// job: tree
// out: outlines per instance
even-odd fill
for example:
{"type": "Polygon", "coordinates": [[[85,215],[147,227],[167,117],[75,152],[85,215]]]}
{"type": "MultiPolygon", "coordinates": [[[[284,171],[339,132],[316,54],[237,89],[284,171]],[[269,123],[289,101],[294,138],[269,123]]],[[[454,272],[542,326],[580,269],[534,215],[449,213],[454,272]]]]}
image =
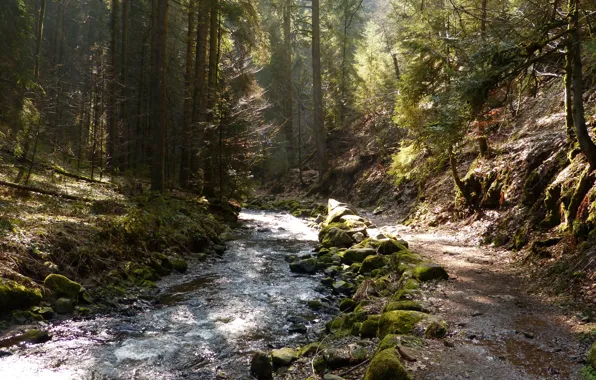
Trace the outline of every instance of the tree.
{"type": "Polygon", "coordinates": [[[167,57],[168,14],[169,0],[157,0],[157,24],[153,27],[157,27],[153,69],[155,89],[153,105],[154,103],[153,147],[151,177],[151,190],[159,192],[165,192],[165,157],[166,153],[165,140],[167,125],[167,57]]]}
{"type": "Polygon", "coordinates": [[[314,131],[318,161],[319,177],[321,181],[328,169],[328,160],[326,142],[326,133],[324,123],[323,107],[322,84],[321,66],[320,21],[320,0],[312,0],[312,56],[313,78],[313,91],[314,113],[314,131]]]}

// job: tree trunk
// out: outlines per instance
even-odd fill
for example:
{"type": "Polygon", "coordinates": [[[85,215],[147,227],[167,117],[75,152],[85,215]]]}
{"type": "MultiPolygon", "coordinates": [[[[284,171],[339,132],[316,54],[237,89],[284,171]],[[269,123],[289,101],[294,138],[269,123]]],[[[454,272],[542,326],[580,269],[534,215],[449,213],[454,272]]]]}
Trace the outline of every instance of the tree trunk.
{"type": "Polygon", "coordinates": [[[466,187],[459,177],[457,170],[457,161],[453,152],[452,146],[450,147],[448,152],[449,156],[450,168],[452,173],[452,177],[457,188],[466,201],[466,203],[469,207],[473,207],[473,204],[470,198],[470,195],[466,188],[466,187]]]}
{"type": "Polygon", "coordinates": [[[158,0],[157,15],[157,29],[155,48],[156,48],[154,65],[153,70],[155,85],[154,103],[156,106],[153,110],[153,119],[154,123],[153,130],[153,144],[151,178],[151,191],[165,192],[165,141],[167,125],[167,90],[166,86],[167,82],[167,44],[168,22],[168,0],[158,0]]]}
{"type": "Polygon", "coordinates": [[[294,155],[293,128],[293,98],[292,57],[291,34],[291,22],[292,0],[285,0],[283,10],[283,18],[284,50],[283,66],[285,89],[285,95],[283,100],[284,118],[284,126],[285,144],[289,166],[291,168],[293,167],[295,159],[294,155]]]}
{"type": "MultiPolygon", "coordinates": [[[[208,87],[207,102],[208,102],[207,123],[212,124],[215,120],[215,116],[217,96],[218,65],[219,27],[219,7],[218,0],[211,0],[210,19],[209,52],[208,87]]],[[[213,134],[211,125],[209,125],[209,131],[204,136],[206,146],[204,150],[205,153],[203,162],[204,166],[204,171],[203,194],[207,197],[215,197],[214,180],[214,151],[215,137],[213,134]]]]}
{"type": "Polygon", "coordinates": [[[391,54],[394,67],[395,74],[396,76],[396,80],[399,81],[401,77],[397,54],[393,53],[391,54]]]}
{"type": "Polygon", "coordinates": [[[575,137],[573,114],[572,84],[573,80],[573,62],[572,49],[570,49],[570,41],[567,41],[565,48],[564,82],[565,88],[565,102],[566,130],[569,141],[573,141],[575,137]]]}
{"type": "Polygon", "coordinates": [[[579,20],[579,0],[569,0],[574,2],[573,12],[571,18],[573,25],[572,41],[573,45],[572,49],[574,53],[573,58],[573,119],[576,130],[578,142],[582,151],[586,157],[592,169],[596,169],[596,146],[589,135],[585,119],[583,99],[583,80],[581,54],[581,36],[579,20]]]}
{"type": "Polygon", "coordinates": [[[117,84],[118,77],[117,42],[118,38],[119,4],[119,0],[112,0],[111,30],[110,56],[109,75],[108,79],[109,83],[109,101],[107,109],[108,130],[107,149],[107,156],[106,165],[108,170],[113,177],[114,174],[113,170],[117,165],[116,152],[117,130],[116,110],[117,108],[117,93],[118,89],[117,84]]]}
{"type": "Polygon", "coordinates": [[[193,73],[195,50],[195,15],[196,9],[192,0],[190,1],[188,11],[188,23],[187,40],[186,59],[185,82],[184,114],[182,135],[183,139],[181,146],[182,146],[180,170],[180,183],[181,187],[186,189],[189,187],[190,173],[190,163],[191,159],[190,155],[191,141],[192,106],[193,90],[193,86],[194,82],[193,73]]]}
{"type": "Polygon", "coordinates": [[[121,169],[130,169],[132,132],[130,126],[128,116],[128,104],[129,100],[128,87],[128,40],[129,18],[130,0],[122,0],[122,25],[121,48],[121,77],[122,95],[120,113],[122,125],[122,129],[124,132],[124,141],[120,145],[124,147],[119,162],[121,169]]]}
{"type": "Polygon", "coordinates": [[[44,22],[46,6],[46,0],[40,0],[40,7],[37,24],[36,52],[35,59],[35,66],[34,71],[35,81],[39,80],[40,72],[41,49],[42,45],[43,36],[44,22]]]}
{"type": "Polygon", "coordinates": [[[207,108],[206,96],[207,92],[206,84],[207,64],[207,40],[209,24],[209,7],[207,2],[203,0],[199,2],[199,7],[197,27],[197,35],[195,65],[194,82],[194,87],[192,121],[192,134],[190,156],[190,179],[193,184],[198,187],[197,191],[201,192],[202,180],[201,172],[202,166],[202,157],[201,148],[203,144],[203,139],[204,133],[203,129],[206,118],[207,108]]]}
{"type": "Polygon", "coordinates": [[[324,175],[328,169],[328,162],[326,142],[326,133],[324,123],[323,107],[322,88],[321,62],[320,49],[320,0],[312,0],[312,55],[313,77],[313,90],[314,112],[314,130],[318,159],[319,181],[322,181],[324,175]]]}

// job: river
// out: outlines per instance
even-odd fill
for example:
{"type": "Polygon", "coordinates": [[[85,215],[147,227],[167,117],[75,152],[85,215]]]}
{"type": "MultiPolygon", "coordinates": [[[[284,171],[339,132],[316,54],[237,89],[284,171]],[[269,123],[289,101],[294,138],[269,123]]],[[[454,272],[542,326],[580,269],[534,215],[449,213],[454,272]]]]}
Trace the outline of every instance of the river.
{"type": "Polygon", "coordinates": [[[320,276],[302,276],[291,273],[285,258],[290,255],[308,255],[316,239],[316,231],[310,228],[301,220],[285,213],[254,211],[244,211],[239,216],[245,227],[235,230],[235,239],[227,243],[228,249],[222,257],[203,263],[191,263],[187,274],[168,276],[158,283],[160,291],[156,302],[138,301],[136,312],[99,316],[90,319],[53,322],[46,326],[53,335],[53,339],[45,344],[9,348],[10,356],[0,358],[0,379],[180,379],[249,379],[249,361],[254,351],[304,343],[315,336],[333,311],[332,306],[317,312],[310,310],[306,304],[308,300],[323,299],[323,305],[332,305],[330,292],[320,284],[320,276]]]}

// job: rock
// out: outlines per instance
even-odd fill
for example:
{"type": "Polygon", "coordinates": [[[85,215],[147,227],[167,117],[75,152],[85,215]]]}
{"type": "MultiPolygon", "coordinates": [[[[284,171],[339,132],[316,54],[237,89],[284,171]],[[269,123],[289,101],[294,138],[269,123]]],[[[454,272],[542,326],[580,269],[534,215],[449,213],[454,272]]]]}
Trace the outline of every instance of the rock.
{"type": "Polygon", "coordinates": [[[335,227],[330,228],[321,230],[320,242],[323,246],[328,248],[333,247],[348,248],[353,244],[353,240],[347,232],[339,228],[335,227]]]}
{"type": "Polygon", "coordinates": [[[298,358],[298,354],[296,350],[287,347],[271,351],[271,358],[273,366],[277,368],[280,367],[286,367],[290,365],[294,361],[298,358]]]}
{"type": "Polygon", "coordinates": [[[307,356],[314,354],[320,351],[324,346],[319,342],[315,342],[307,345],[303,347],[299,350],[299,355],[300,357],[307,356]]]}
{"type": "Polygon", "coordinates": [[[351,311],[355,308],[357,304],[353,299],[349,298],[346,298],[342,299],[339,306],[339,310],[345,312],[351,311]]]}
{"type": "Polygon", "coordinates": [[[363,322],[360,328],[360,334],[359,334],[361,338],[374,338],[378,335],[377,334],[379,323],[379,318],[374,318],[370,317],[370,318],[363,322]]]}
{"type": "Polygon", "coordinates": [[[345,379],[341,377],[336,375],[330,374],[325,374],[323,378],[323,380],[343,380],[345,379]]]}
{"type": "Polygon", "coordinates": [[[184,273],[188,270],[188,266],[187,262],[183,259],[179,257],[172,257],[169,259],[172,266],[172,269],[176,270],[177,272],[184,273]]]}
{"type": "Polygon", "coordinates": [[[444,338],[447,333],[447,328],[446,323],[443,322],[433,321],[425,328],[424,332],[424,336],[427,338],[444,338]]]}
{"type": "Polygon", "coordinates": [[[44,283],[44,287],[52,291],[55,297],[65,297],[73,299],[77,299],[82,287],[79,283],[73,281],[62,275],[56,274],[50,274],[45,278],[44,283]]]}
{"type": "Polygon", "coordinates": [[[304,259],[290,263],[290,270],[295,273],[314,274],[317,270],[317,261],[313,258],[304,259]]]}
{"type": "Polygon", "coordinates": [[[8,337],[9,338],[0,339],[0,348],[9,347],[18,344],[24,343],[35,344],[39,344],[44,343],[51,340],[52,336],[45,330],[32,329],[22,333],[8,337]]]}
{"type": "Polygon", "coordinates": [[[411,378],[403,366],[396,354],[396,350],[392,348],[378,352],[372,360],[366,372],[364,380],[410,380],[411,378]]]}
{"type": "Polygon", "coordinates": [[[329,212],[325,222],[327,224],[338,222],[342,219],[340,218],[347,215],[354,215],[355,213],[349,207],[345,206],[338,206],[329,212]]]}
{"type": "Polygon", "coordinates": [[[314,223],[319,224],[325,221],[325,217],[323,215],[319,214],[318,214],[314,221],[314,223]]]}
{"type": "Polygon", "coordinates": [[[253,376],[258,380],[273,380],[273,373],[272,364],[270,358],[266,353],[262,352],[256,352],[253,356],[251,362],[251,366],[250,371],[252,376],[253,376]]]}
{"type": "Polygon", "coordinates": [[[222,245],[215,245],[212,247],[216,254],[221,256],[222,255],[224,254],[227,248],[226,246],[222,245]]]}
{"type": "Polygon", "coordinates": [[[354,286],[354,285],[342,280],[338,280],[340,281],[337,281],[332,284],[332,288],[337,292],[339,293],[348,294],[353,290],[354,286]]]}
{"type": "Polygon", "coordinates": [[[44,319],[48,320],[53,318],[55,314],[54,310],[50,307],[40,307],[36,306],[31,309],[31,311],[43,317],[43,319],[44,319]]]}
{"type": "Polygon", "coordinates": [[[352,359],[349,348],[343,347],[341,348],[328,348],[323,351],[323,356],[328,367],[328,368],[335,369],[348,366],[352,363],[352,359]]]}
{"type": "Polygon", "coordinates": [[[402,251],[406,251],[407,249],[408,248],[399,241],[394,239],[388,239],[386,240],[381,240],[377,250],[378,253],[384,255],[388,255],[402,251]]]}
{"type": "Polygon", "coordinates": [[[23,308],[27,308],[31,306],[36,305],[42,300],[42,295],[40,290],[26,287],[14,281],[3,278],[0,277],[0,310],[3,312],[23,308]]]}
{"type": "Polygon", "coordinates": [[[427,318],[429,318],[427,314],[415,311],[396,310],[383,313],[380,318],[379,323],[379,338],[383,338],[386,334],[407,334],[413,331],[417,324],[427,318]]]}
{"type": "Polygon", "coordinates": [[[421,311],[421,312],[425,311],[425,310],[422,305],[415,301],[409,300],[403,300],[405,301],[390,302],[385,308],[385,312],[397,310],[402,310],[421,311]]]}
{"type": "Polygon", "coordinates": [[[363,232],[356,232],[351,236],[353,240],[357,243],[359,243],[363,241],[365,237],[363,232]]]}
{"type": "Polygon", "coordinates": [[[314,310],[320,310],[323,306],[322,302],[319,300],[309,300],[307,303],[308,307],[314,310]]]}
{"type": "Polygon", "coordinates": [[[75,305],[75,301],[71,299],[67,298],[60,298],[55,301],[54,307],[55,311],[59,314],[66,314],[74,312],[75,305]]]}
{"type": "Polygon", "coordinates": [[[593,369],[596,369],[596,343],[594,343],[591,347],[588,353],[587,358],[588,363],[591,365],[593,369]]]}
{"type": "Polygon", "coordinates": [[[324,286],[333,287],[334,281],[335,280],[331,277],[327,277],[323,279],[322,278],[321,282],[324,286]]]}
{"type": "Polygon", "coordinates": [[[437,264],[429,263],[425,263],[415,267],[412,272],[414,277],[421,281],[427,281],[443,279],[444,280],[448,280],[449,276],[443,267],[437,264]]]}
{"type": "Polygon", "coordinates": [[[339,221],[342,222],[347,222],[349,221],[354,222],[358,222],[365,223],[366,221],[363,217],[356,215],[345,215],[341,217],[340,217],[339,221]]]}
{"type": "Polygon", "coordinates": [[[376,255],[376,251],[371,248],[352,248],[345,251],[343,255],[342,261],[346,264],[359,263],[363,262],[367,257],[371,256],[376,255]]]}
{"type": "Polygon", "coordinates": [[[360,269],[360,273],[364,274],[372,271],[376,269],[379,269],[386,265],[385,257],[380,255],[377,255],[373,256],[369,256],[365,258],[360,269]]]}
{"type": "Polygon", "coordinates": [[[306,326],[304,324],[298,323],[293,323],[295,324],[291,324],[288,330],[289,333],[295,333],[302,334],[306,334],[308,330],[306,326]]]}
{"type": "Polygon", "coordinates": [[[376,208],[373,211],[373,215],[378,215],[382,214],[385,210],[380,206],[376,208]]]}

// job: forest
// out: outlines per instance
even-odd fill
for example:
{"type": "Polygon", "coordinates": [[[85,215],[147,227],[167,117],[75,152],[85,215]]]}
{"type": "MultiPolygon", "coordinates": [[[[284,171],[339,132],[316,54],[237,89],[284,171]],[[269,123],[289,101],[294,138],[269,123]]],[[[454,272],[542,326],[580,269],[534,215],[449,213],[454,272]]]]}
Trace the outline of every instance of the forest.
{"type": "Polygon", "coordinates": [[[596,1],[567,0],[0,0],[0,379],[321,379],[328,380],[481,379],[596,379],[596,37],[596,1]]]}

